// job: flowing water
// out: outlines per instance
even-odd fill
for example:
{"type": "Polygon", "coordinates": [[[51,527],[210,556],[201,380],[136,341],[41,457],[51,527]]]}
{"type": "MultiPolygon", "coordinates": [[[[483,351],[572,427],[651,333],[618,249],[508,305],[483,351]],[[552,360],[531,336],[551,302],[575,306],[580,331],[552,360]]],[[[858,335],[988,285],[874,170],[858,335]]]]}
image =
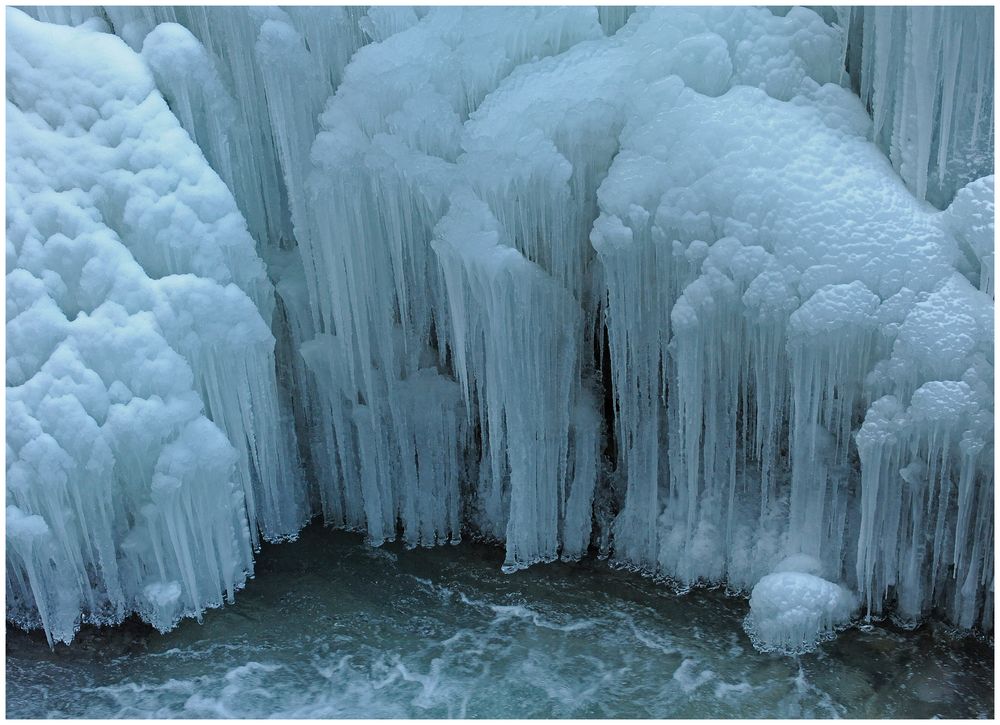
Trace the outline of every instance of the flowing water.
{"type": "Polygon", "coordinates": [[[809,655],[796,658],[756,653],[741,628],[748,602],[703,589],[679,596],[665,586],[596,561],[538,566],[509,576],[500,572],[501,550],[473,544],[407,551],[395,545],[371,550],[357,536],[310,526],[295,543],[267,547],[258,558],[256,578],[237,597],[237,604],[207,613],[202,624],[188,620],[165,636],[136,623],[110,630],[84,629],[72,646],[49,649],[43,637],[7,627],[7,717],[15,717],[597,717],[993,717],[993,647],[969,637],[956,638],[930,625],[909,633],[886,626],[849,630],[809,655]]]}

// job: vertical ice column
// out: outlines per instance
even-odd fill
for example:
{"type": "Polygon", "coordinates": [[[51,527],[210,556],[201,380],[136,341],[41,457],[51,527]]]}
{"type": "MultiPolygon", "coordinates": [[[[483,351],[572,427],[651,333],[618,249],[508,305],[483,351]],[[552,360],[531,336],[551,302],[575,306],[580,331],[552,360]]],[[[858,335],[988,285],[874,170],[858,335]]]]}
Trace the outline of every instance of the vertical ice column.
{"type": "MultiPolygon", "coordinates": [[[[399,398],[423,368],[446,370],[457,346],[450,344],[449,300],[430,246],[434,226],[447,208],[447,193],[463,179],[457,164],[461,122],[516,64],[531,56],[556,53],[580,37],[597,33],[594,11],[560,11],[525,9],[447,9],[429,11],[418,23],[360,51],[346,70],[343,82],[325,110],[311,156],[315,166],[307,184],[309,221],[296,228],[316,334],[338,341],[341,367],[330,381],[317,380],[317,388],[338,391],[327,400],[343,406],[357,460],[356,468],[373,539],[380,540],[395,534],[395,514],[416,510],[408,503],[414,490],[424,490],[412,410],[399,398]],[[378,483],[379,473],[396,466],[405,485],[388,489],[378,483]]],[[[492,522],[506,522],[500,498],[494,499],[492,522]]],[[[309,354],[311,368],[319,369],[315,346],[309,354]]],[[[518,466],[531,467],[530,461],[518,457],[518,466]]],[[[488,429],[501,436],[502,424],[488,429]]],[[[497,456],[505,455],[503,446],[495,446],[497,456]]],[[[565,467],[565,453],[557,458],[565,467]]]]}
{"type": "Polygon", "coordinates": [[[422,368],[400,384],[395,398],[401,402],[400,419],[405,420],[415,457],[412,481],[406,483],[398,498],[405,542],[410,546],[458,543],[461,537],[461,489],[463,481],[466,436],[460,388],[455,381],[439,374],[435,368],[422,368]]]}
{"type": "Polygon", "coordinates": [[[186,311],[162,321],[167,338],[191,363],[207,415],[228,435],[239,455],[236,477],[245,492],[254,544],[258,541],[258,529],[265,539],[275,541],[295,536],[308,519],[310,506],[305,481],[298,463],[297,443],[292,422],[281,404],[275,375],[274,338],[249,302],[233,285],[218,294],[214,287],[179,277],[161,279],[161,287],[174,309],[186,311]]]}
{"type": "MultiPolygon", "coordinates": [[[[350,481],[353,474],[363,492],[369,535],[374,542],[394,538],[398,495],[419,481],[411,426],[414,409],[395,398],[409,377],[444,354],[443,344],[436,352],[432,347],[435,328],[439,337],[446,330],[444,318],[435,316],[435,297],[426,292],[435,288],[438,271],[429,265],[430,250],[421,243],[431,224],[432,212],[421,210],[422,200],[414,200],[399,173],[389,167],[369,181],[363,172],[345,167],[326,189],[333,189],[328,206],[313,207],[311,227],[319,232],[299,240],[311,298],[319,304],[312,306],[316,331],[333,330],[339,352],[327,370],[318,365],[313,352],[310,367],[317,375],[316,386],[327,402],[328,420],[324,435],[336,437],[341,469],[350,481]],[[399,486],[383,489],[378,479],[399,480],[399,486]],[[351,451],[358,457],[352,466],[351,451]]],[[[404,529],[410,529],[413,521],[404,521],[404,529]]],[[[451,437],[457,439],[460,433],[456,427],[451,437]]],[[[357,490],[350,483],[346,490],[357,490]]]]}
{"type": "Polygon", "coordinates": [[[571,474],[567,482],[568,491],[564,497],[562,513],[562,528],[560,558],[564,560],[575,560],[585,555],[589,547],[593,525],[593,502],[598,480],[603,427],[597,402],[593,395],[585,391],[579,391],[578,401],[571,414],[571,474]]]}
{"type": "Polygon", "coordinates": [[[895,616],[905,623],[916,624],[936,602],[944,605],[953,621],[964,627],[977,626],[976,614],[983,607],[992,583],[992,556],[984,542],[989,541],[993,525],[992,468],[983,455],[989,448],[981,436],[987,423],[965,382],[936,381],[920,386],[906,409],[891,395],[874,402],[857,437],[862,469],[862,517],[857,566],[858,579],[869,613],[880,614],[884,597],[893,590],[896,602],[895,616]]]}
{"type": "MultiPolygon", "coordinates": [[[[760,475],[761,492],[755,492],[756,476],[746,475],[755,450],[750,416],[755,330],[744,310],[743,297],[748,284],[774,259],[762,247],[744,247],[733,237],[724,237],[708,247],[703,241],[692,242],[685,251],[679,242],[675,244],[677,263],[694,267],[703,259],[702,273],[685,287],[671,310],[673,376],[670,400],[671,421],[676,430],[670,447],[671,493],[664,521],[671,544],[665,544],[658,560],[672,576],[689,585],[700,580],[719,582],[727,575],[733,554],[737,524],[755,531],[759,523],[752,517],[768,513],[768,506],[742,507],[742,497],[766,496],[767,476],[760,475]]],[[[761,467],[774,468],[775,462],[770,460],[761,467]]],[[[763,421],[765,427],[775,423],[763,421]]]]}
{"type": "MultiPolygon", "coordinates": [[[[565,54],[531,61],[502,82],[471,115],[462,130],[461,143],[465,152],[457,162],[468,184],[499,222],[499,244],[515,249],[549,276],[576,303],[552,309],[547,323],[578,342],[568,406],[582,415],[594,405],[587,389],[595,379],[594,334],[600,335],[603,327],[595,323],[604,290],[593,282],[598,269],[588,235],[597,211],[596,190],[614,156],[623,115],[610,98],[623,95],[623,59],[613,47],[594,42],[581,42],[565,54]]],[[[578,443],[589,449],[600,444],[600,432],[589,426],[564,429],[570,440],[549,443],[573,448],[570,462],[585,483],[566,496],[565,527],[561,535],[561,555],[568,559],[583,553],[589,544],[596,468],[583,464],[593,451],[581,452],[578,443]]],[[[595,21],[582,15],[576,18],[587,36],[599,37],[595,21]]],[[[508,461],[484,458],[493,464],[480,472],[495,479],[508,461]]],[[[484,451],[493,451],[504,443],[494,424],[484,451]]]]}
{"type": "Polygon", "coordinates": [[[194,616],[200,620],[203,608],[221,606],[224,600],[233,604],[236,587],[243,584],[243,569],[253,566],[240,493],[230,486],[220,485],[235,467],[236,458],[221,431],[204,417],[184,426],[176,439],[163,448],[156,462],[151,489],[152,505],[140,508],[142,515],[130,535],[134,540],[144,535],[152,541],[153,557],[147,549],[139,561],[132,560],[130,549],[138,544],[128,540],[122,547],[128,552],[122,567],[126,591],[141,592],[135,606],[141,616],[162,632],[173,628],[182,616],[194,616]],[[219,455],[228,449],[229,455],[219,455]]]}
{"type": "Polygon", "coordinates": [[[871,358],[879,298],[859,281],[846,284],[822,286],[789,317],[788,349],[791,366],[791,414],[789,424],[789,449],[791,453],[791,486],[789,503],[788,554],[808,554],[821,561],[835,578],[841,569],[843,543],[846,536],[846,522],[850,472],[849,457],[855,402],[861,400],[863,380],[874,362],[871,358]]]}
{"type": "MultiPolygon", "coordinates": [[[[551,561],[559,555],[561,526],[566,520],[568,464],[571,417],[571,394],[576,374],[577,339],[557,321],[571,318],[576,304],[560,285],[512,248],[499,244],[501,229],[486,204],[469,195],[451,197],[451,209],[438,225],[433,245],[444,272],[458,365],[469,405],[473,391],[486,415],[482,438],[488,442],[491,476],[480,482],[486,486],[478,492],[487,515],[501,513],[488,503],[506,500],[505,570],[512,571],[540,561],[551,561]]],[[[586,478],[597,472],[586,456],[595,452],[594,427],[583,415],[578,432],[579,462],[575,467],[573,515],[569,525],[574,542],[568,551],[579,552],[589,538],[589,528],[580,521],[594,483],[586,478]]],[[[495,520],[485,527],[496,529],[501,522],[495,520]]]]}
{"type": "Polygon", "coordinates": [[[280,162],[287,194],[293,229],[298,237],[308,234],[302,227],[308,222],[305,206],[308,202],[306,182],[310,169],[309,152],[319,127],[318,117],[324,102],[334,92],[318,58],[312,56],[303,38],[286,20],[270,19],[262,23],[255,45],[255,51],[263,82],[273,140],[280,162]]]}
{"type": "MultiPolygon", "coordinates": [[[[317,68],[326,75],[326,81],[333,90],[340,84],[345,69],[354,53],[370,40],[361,26],[365,17],[380,9],[362,6],[288,6],[283,9],[295,30],[301,33],[317,68]]],[[[400,15],[413,14],[413,9],[400,7],[396,8],[381,8],[381,10],[396,10],[400,15]]]]}
{"type": "Polygon", "coordinates": [[[347,379],[348,371],[344,357],[347,352],[341,340],[333,335],[313,334],[300,347],[301,358],[310,373],[299,378],[306,381],[310,388],[299,391],[299,397],[309,402],[307,425],[310,435],[310,459],[325,522],[330,525],[357,531],[364,531],[366,527],[357,437],[350,415],[352,407],[357,401],[356,392],[347,379]]]}
{"type": "Polygon", "coordinates": [[[736,450],[738,446],[737,411],[742,368],[740,357],[745,349],[741,319],[721,313],[718,320],[698,312],[704,295],[711,306],[727,307],[732,305],[733,292],[731,282],[719,273],[692,282],[673,306],[671,318],[674,335],[677,390],[671,397],[671,405],[676,407],[678,445],[672,448],[672,480],[676,482],[669,506],[682,521],[684,549],[678,557],[677,577],[687,583],[703,578],[712,582],[721,580],[730,530],[717,528],[720,511],[732,511],[736,482],[736,450]],[[707,529],[711,540],[700,534],[707,529]],[[720,284],[722,289],[710,289],[720,284]]]}
{"type": "Polygon", "coordinates": [[[607,330],[612,362],[612,386],[615,398],[615,416],[619,463],[628,481],[624,506],[613,527],[615,557],[643,568],[655,569],[658,546],[657,519],[663,504],[659,494],[661,470],[661,429],[665,416],[665,374],[666,349],[670,333],[670,309],[673,301],[671,248],[653,238],[647,215],[639,214],[627,226],[617,217],[602,214],[594,224],[591,241],[601,261],[607,292],[607,330]]]}
{"type": "Polygon", "coordinates": [[[776,265],[763,271],[751,281],[743,295],[744,314],[749,327],[750,381],[753,393],[750,403],[754,412],[752,431],[752,457],[760,466],[759,504],[761,516],[765,517],[771,507],[782,500],[781,481],[786,479],[788,461],[781,457],[782,435],[790,411],[792,390],[789,381],[790,362],[787,343],[788,318],[801,304],[794,287],[799,275],[793,270],[776,265]]]}
{"type": "Polygon", "coordinates": [[[303,346],[303,354],[317,381],[318,394],[315,398],[323,407],[313,415],[329,439],[326,460],[319,460],[331,477],[317,476],[326,521],[334,525],[367,531],[369,540],[376,545],[395,538],[398,520],[403,540],[410,546],[429,546],[461,539],[461,488],[466,434],[464,430],[459,387],[432,368],[422,368],[404,380],[393,382],[393,390],[374,405],[351,405],[346,395],[352,388],[343,381],[337,389],[337,370],[343,371],[341,342],[330,335],[320,335],[303,346]]]}
{"type": "Polygon", "coordinates": [[[372,400],[372,404],[355,406],[352,415],[356,429],[360,467],[360,485],[366,517],[368,540],[376,545],[397,538],[397,521],[403,540],[410,546],[428,546],[461,539],[459,491],[464,445],[458,385],[428,366],[403,379],[389,382],[391,390],[372,400]]]}
{"type": "Polygon", "coordinates": [[[27,514],[17,506],[6,505],[6,543],[7,551],[5,572],[6,614],[8,621],[12,619],[28,625],[26,613],[33,612],[37,622],[45,630],[50,646],[56,640],[71,639],[75,628],[76,602],[66,606],[58,601],[59,595],[67,590],[66,580],[73,572],[59,571],[61,582],[55,582],[41,576],[40,572],[60,560],[46,551],[50,545],[51,531],[44,518],[37,514],[27,514]],[[67,622],[64,613],[71,614],[67,622]]]}
{"type": "Polygon", "coordinates": [[[601,26],[606,35],[612,35],[627,23],[629,17],[635,10],[635,6],[626,6],[598,6],[598,10],[601,26]]]}
{"type": "MultiPolygon", "coordinates": [[[[261,26],[254,50],[261,73],[274,144],[280,163],[295,237],[308,243],[311,237],[307,227],[311,219],[307,211],[309,201],[306,183],[312,168],[309,153],[319,127],[319,114],[325,101],[332,93],[346,59],[356,46],[343,32],[358,28],[342,8],[329,8],[330,12],[317,14],[317,8],[294,9],[310,29],[306,34],[315,44],[307,48],[305,39],[292,27],[290,18],[277,17],[265,21],[261,26]]],[[[273,250],[269,256],[269,272],[276,283],[285,338],[279,352],[279,365],[288,368],[298,432],[305,445],[304,454],[314,486],[319,490],[325,519],[341,526],[349,520],[355,528],[359,523],[339,506],[342,497],[327,495],[330,487],[335,485],[336,433],[331,427],[329,398],[320,396],[316,380],[300,353],[305,345],[315,337],[318,327],[310,302],[302,256],[298,246],[283,252],[273,250]]]]}

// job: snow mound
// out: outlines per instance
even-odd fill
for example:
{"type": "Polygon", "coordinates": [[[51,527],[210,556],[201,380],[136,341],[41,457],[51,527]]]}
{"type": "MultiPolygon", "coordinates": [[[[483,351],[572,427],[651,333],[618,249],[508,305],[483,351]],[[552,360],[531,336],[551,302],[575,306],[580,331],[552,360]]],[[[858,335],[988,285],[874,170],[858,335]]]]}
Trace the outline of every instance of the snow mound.
{"type": "Polygon", "coordinates": [[[744,622],[744,627],[755,647],[761,651],[795,655],[810,652],[823,640],[832,639],[838,629],[848,624],[857,606],[857,598],[847,589],[813,574],[795,571],[779,571],[763,577],[753,588],[750,601],[750,611],[744,622]]]}

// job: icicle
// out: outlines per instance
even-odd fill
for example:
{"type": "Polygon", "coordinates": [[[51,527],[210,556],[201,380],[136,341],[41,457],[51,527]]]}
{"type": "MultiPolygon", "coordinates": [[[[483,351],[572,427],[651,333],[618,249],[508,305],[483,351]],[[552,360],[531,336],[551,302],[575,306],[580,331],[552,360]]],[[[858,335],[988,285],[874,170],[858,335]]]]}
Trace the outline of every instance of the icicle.
{"type": "Polygon", "coordinates": [[[831,526],[837,521],[831,510],[845,493],[844,473],[848,468],[848,454],[855,402],[860,396],[862,383],[870,364],[871,339],[879,298],[858,281],[847,285],[833,285],[822,287],[791,315],[789,322],[792,395],[789,448],[792,455],[792,472],[790,496],[789,553],[804,553],[820,559],[833,571],[839,570],[841,563],[841,545],[846,533],[831,526]]]}
{"type": "Polygon", "coordinates": [[[574,410],[571,422],[573,458],[571,480],[562,513],[562,539],[560,559],[574,560],[586,554],[590,542],[592,523],[592,506],[597,483],[601,436],[601,422],[595,400],[583,396],[574,410]]]}

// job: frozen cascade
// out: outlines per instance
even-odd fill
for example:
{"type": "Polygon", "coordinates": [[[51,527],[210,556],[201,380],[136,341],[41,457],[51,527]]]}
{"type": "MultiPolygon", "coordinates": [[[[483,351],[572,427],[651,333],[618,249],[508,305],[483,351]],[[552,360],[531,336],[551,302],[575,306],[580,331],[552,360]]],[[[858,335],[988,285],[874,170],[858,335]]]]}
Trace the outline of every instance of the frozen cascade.
{"type": "MultiPolygon", "coordinates": [[[[771,12],[761,8],[111,8],[33,10],[38,18],[120,35],[141,56],[181,125],[230,189],[249,226],[209,224],[196,254],[184,251],[180,219],[146,213],[137,200],[104,223],[153,280],[136,314],[152,314],[158,333],[192,370],[186,401],[228,433],[235,469],[211,475],[240,482],[266,536],[292,535],[316,502],[329,525],[364,531],[374,544],[399,537],[412,546],[456,541],[465,533],[505,543],[505,570],[584,554],[593,545],[619,562],[691,586],[711,582],[754,593],[747,629],[761,648],[805,652],[861,612],[912,624],[935,610],[963,627],[992,627],[992,310],[993,210],[992,11],[941,8],[771,12]],[[237,394],[228,383],[236,357],[249,382],[237,394]],[[239,324],[250,302],[267,324],[239,324]],[[152,245],[136,232],[154,219],[160,223],[152,245]],[[301,453],[312,489],[294,473],[301,453]]],[[[215,565],[142,580],[120,579],[113,598],[164,626],[205,604],[230,567],[215,565]]],[[[60,595],[39,582],[41,545],[53,527],[46,513],[13,501],[7,547],[22,559],[12,583],[24,622],[36,599],[60,595]]],[[[9,370],[33,371],[50,353],[25,337],[38,317],[8,327],[9,370]]],[[[7,284],[49,290],[56,259],[20,255],[7,284]]],[[[95,546],[80,561],[104,561],[118,544],[87,519],[95,546]]],[[[232,552],[245,572],[256,527],[235,527],[232,552]]],[[[196,188],[218,209],[222,203],[203,173],[196,188]]],[[[174,519],[170,546],[192,546],[174,519]]],[[[67,466],[93,449],[65,447],[67,466]]],[[[112,469],[129,448],[112,440],[112,469]]],[[[153,177],[138,197],[168,187],[153,177]]]]}

